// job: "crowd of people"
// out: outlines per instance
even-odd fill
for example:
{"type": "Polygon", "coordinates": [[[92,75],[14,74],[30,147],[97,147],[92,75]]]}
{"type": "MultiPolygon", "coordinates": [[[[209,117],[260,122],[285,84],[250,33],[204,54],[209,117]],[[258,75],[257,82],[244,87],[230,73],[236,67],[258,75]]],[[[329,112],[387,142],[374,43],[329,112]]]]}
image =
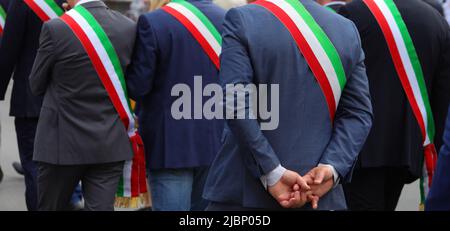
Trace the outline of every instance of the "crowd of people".
{"type": "Polygon", "coordinates": [[[28,210],[112,210],[116,207],[146,207],[150,196],[153,211],[212,211],[296,209],[307,210],[395,210],[404,185],[420,179],[420,202],[425,210],[450,210],[450,107],[450,27],[445,17],[450,9],[450,2],[439,0],[266,0],[249,1],[229,0],[133,0],[126,16],[109,8],[101,0],[0,0],[0,100],[4,100],[9,83],[13,78],[10,115],[14,117],[20,160],[26,186],[25,197],[28,210]]]}

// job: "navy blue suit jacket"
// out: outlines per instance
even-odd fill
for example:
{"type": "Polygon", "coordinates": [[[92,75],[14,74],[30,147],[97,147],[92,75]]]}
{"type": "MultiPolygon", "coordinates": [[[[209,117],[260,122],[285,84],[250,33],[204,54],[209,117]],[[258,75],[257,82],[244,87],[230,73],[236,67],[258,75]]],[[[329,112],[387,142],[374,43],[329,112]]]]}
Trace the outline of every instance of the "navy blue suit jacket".
{"type": "MultiPolygon", "coordinates": [[[[310,0],[300,0],[331,39],[342,60],[347,79],[347,83],[343,91],[334,121],[330,121],[330,117],[324,95],[321,89],[289,32],[275,16],[265,9],[254,4],[232,9],[227,13],[224,24],[223,43],[220,78],[222,84],[250,83],[279,84],[279,125],[277,129],[261,131],[259,120],[243,119],[226,120],[224,143],[218,155],[211,166],[203,197],[211,201],[239,205],[243,207],[275,209],[281,208],[265,189],[260,181],[260,177],[267,174],[280,164],[286,168],[304,175],[320,163],[333,165],[339,174],[342,182],[350,180],[352,167],[371,127],[372,111],[366,74],[364,64],[364,56],[357,30],[353,23],[310,0]]],[[[341,186],[337,186],[321,199],[319,209],[346,209],[346,204],[341,186]]]]}
{"type": "MultiPolygon", "coordinates": [[[[32,68],[39,44],[39,37],[41,30],[42,22],[36,14],[22,1],[14,0],[10,4],[7,14],[6,24],[0,48],[0,100],[4,100],[6,91],[12,75],[14,80],[11,101],[10,115],[18,117],[38,117],[42,103],[42,97],[33,96],[30,90],[28,78],[32,68]]],[[[56,0],[59,6],[66,1],[60,0],[56,0]]]]}
{"type": "Polygon", "coordinates": [[[436,169],[431,188],[427,198],[426,205],[426,210],[434,211],[435,210],[445,210],[450,211],[450,147],[450,106],[449,111],[447,115],[446,125],[444,134],[443,139],[443,144],[440,151],[436,169]]]}
{"type": "MultiPolygon", "coordinates": [[[[218,83],[218,71],[199,44],[184,26],[171,15],[160,9],[140,17],[138,23],[138,32],[134,55],[132,62],[127,72],[127,85],[129,89],[130,96],[138,101],[139,107],[139,129],[145,144],[147,164],[150,169],[173,168],[183,168],[205,166],[209,166],[217,152],[220,145],[220,135],[223,130],[223,120],[175,120],[171,114],[171,105],[178,97],[171,96],[172,87],[176,84],[187,84],[193,91],[194,87],[194,76],[203,76],[203,85],[211,83],[218,83]]],[[[197,7],[207,16],[220,33],[225,11],[208,0],[190,0],[190,2],[197,7]]]]}

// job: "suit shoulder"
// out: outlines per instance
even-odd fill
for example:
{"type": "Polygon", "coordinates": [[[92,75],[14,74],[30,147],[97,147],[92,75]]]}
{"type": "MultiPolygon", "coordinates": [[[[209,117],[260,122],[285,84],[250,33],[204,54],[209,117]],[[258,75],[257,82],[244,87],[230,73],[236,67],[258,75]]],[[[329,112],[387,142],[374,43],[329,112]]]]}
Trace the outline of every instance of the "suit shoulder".
{"type": "Polygon", "coordinates": [[[116,20],[120,20],[124,25],[124,26],[135,27],[136,25],[136,23],[132,20],[129,18],[118,12],[117,11],[111,10],[112,15],[118,19],[116,20]]]}
{"type": "Polygon", "coordinates": [[[52,30],[59,31],[59,29],[64,28],[68,27],[67,26],[65,22],[59,18],[55,18],[43,23],[43,27],[45,27],[52,30]]]}

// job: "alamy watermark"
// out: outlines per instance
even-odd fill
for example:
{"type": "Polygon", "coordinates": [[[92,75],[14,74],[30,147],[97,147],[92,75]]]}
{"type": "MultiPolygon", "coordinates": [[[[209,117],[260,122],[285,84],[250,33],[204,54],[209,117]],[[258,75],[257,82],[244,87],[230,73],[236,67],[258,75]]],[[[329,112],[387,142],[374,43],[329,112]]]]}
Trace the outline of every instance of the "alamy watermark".
{"type": "Polygon", "coordinates": [[[279,123],[279,84],[244,84],[227,84],[224,89],[218,84],[211,83],[203,86],[202,76],[194,76],[194,89],[192,89],[186,84],[177,84],[172,87],[171,96],[179,97],[173,103],[171,107],[171,113],[173,118],[177,120],[186,119],[222,119],[226,118],[227,120],[236,119],[259,119],[261,130],[273,130],[277,128],[279,123]],[[203,97],[210,97],[204,102],[203,97]]]}

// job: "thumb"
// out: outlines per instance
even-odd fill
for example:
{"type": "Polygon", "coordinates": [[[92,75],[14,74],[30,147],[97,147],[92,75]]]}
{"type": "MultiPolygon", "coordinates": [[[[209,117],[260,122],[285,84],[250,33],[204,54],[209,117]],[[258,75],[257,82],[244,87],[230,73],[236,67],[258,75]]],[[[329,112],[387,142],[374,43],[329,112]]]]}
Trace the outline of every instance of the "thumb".
{"type": "Polygon", "coordinates": [[[304,179],[300,176],[297,177],[297,182],[296,182],[300,187],[302,189],[306,190],[310,190],[310,188],[305,180],[306,179],[304,179]]]}
{"type": "Polygon", "coordinates": [[[325,174],[325,172],[320,170],[319,168],[317,171],[315,171],[314,183],[317,184],[321,184],[323,181],[325,174]]]}

